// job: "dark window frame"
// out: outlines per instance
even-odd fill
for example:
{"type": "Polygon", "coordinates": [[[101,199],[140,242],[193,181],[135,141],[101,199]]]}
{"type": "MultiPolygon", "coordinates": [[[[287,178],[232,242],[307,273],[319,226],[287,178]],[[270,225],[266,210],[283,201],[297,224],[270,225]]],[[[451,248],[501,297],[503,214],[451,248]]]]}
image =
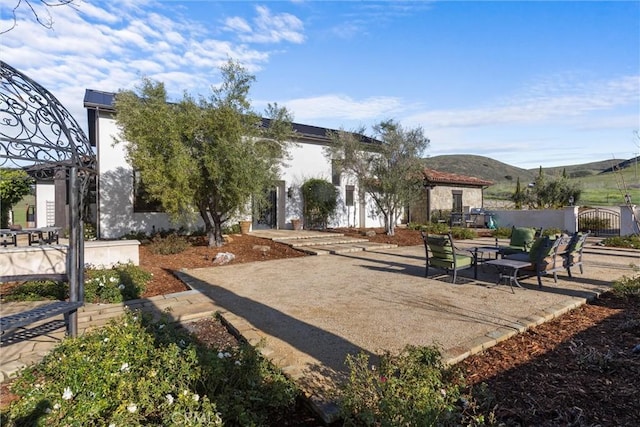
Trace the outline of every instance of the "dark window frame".
{"type": "Polygon", "coordinates": [[[134,170],[132,175],[133,183],[133,209],[134,213],[154,213],[163,212],[162,204],[159,200],[151,198],[145,188],[142,180],[137,170],[134,170]]]}
{"type": "Polygon", "coordinates": [[[353,185],[346,185],[345,188],[345,205],[350,207],[355,206],[355,196],[354,198],[355,192],[355,186],[353,185]]]}

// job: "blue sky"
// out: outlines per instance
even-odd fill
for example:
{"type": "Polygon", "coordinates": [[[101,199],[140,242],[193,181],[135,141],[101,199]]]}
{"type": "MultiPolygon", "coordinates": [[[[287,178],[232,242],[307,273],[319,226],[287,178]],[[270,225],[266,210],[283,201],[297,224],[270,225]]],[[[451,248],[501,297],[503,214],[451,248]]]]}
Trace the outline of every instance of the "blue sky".
{"type": "Polygon", "coordinates": [[[251,93],[254,108],[260,113],[271,101],[287,107],[299,123],[351,130],[391,118],[410,128],[421,126],[432,142],[425,155],[477,154],[523,168],[551,167],[619,158],[626,159],[640,154],[640,140],[633,134],[640,129],[640,1],[577,2],[463,1],[158,1],[144,0],[76,1],[77,7],[57,7],[44,11],[38,1],[33,3],[40,19],[52,18],[53,30],[39,26],[23,1],[16,11],[15,28],[11,12],[18,0],[4,0],[0,8],[0,37],[0,57],[49,89],[86,128],[86,115],[82,103],[85,88],[114,92],[134,88],[143,76],[164,82],[171,96],[178,100],[186,90],[193,95],[209,95],[211,86],[220,82],[219,68],[229,57],[238,61],[257,77],[251,93]]]}

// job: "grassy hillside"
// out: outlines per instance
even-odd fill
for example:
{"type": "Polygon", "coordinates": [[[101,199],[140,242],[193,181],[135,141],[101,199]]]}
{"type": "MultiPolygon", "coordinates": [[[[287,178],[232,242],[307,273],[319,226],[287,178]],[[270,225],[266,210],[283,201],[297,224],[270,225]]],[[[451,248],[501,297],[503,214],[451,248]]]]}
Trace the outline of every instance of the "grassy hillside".
{"type": "MultiPolygon", "coordinates": [[[[617,159],[613,159],[590,163],[547,168],[543,168],[544,174],[551,177],[561,175],[564,169],[568,177],[579,182],[583,191],[579,205],[617,205],[624,204],[624,194],[621,190],[625,185],[634,203],[640,204],[640,166],[633,162],[617,159]],[[623,164],[627,166],[619,172],[603,172],[618,164],[623,164]]],[[[484,191],[486,199],[508,200],[515,190],[518,177],[523,188],[536,177],[539,172],[538,168],[529,170],[515,167],[486,157],[473,155],[445,155],[428,158],[424,160],[425,166],[429,168],[486,179],[496,183],[484,191]]]]}
{"type": "Polygon", "coordinates": [[[516,179],[520,177],[521,182],[530,182],[536,175],[538,170],[532,171],[512,166],[490,158],[476,155],[442,155],[424,159],[425,167],[441,171],[443,171],[486,179],[498,183],[507,183],[512,182],[515,186],[516,179]]]}
{"type": "MultiPolygon", "coordinates": [[[[608,160],[577,165],[572,165],[557,167],[543,168],[544,172],[552,176],[562,174],[564,169],[569,177],[581,177],[599,174],[606,170],[610,170],[614,166],[626,161],[622,159],[612,159],[608,160]]],[[[533,170],[536,174],[538,170],[537,168],[533,170]]]]}

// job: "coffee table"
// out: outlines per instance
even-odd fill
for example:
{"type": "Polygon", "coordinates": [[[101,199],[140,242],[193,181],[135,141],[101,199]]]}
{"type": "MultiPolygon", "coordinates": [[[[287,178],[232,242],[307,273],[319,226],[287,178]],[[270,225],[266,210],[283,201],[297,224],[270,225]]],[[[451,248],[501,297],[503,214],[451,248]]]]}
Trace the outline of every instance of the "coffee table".
{"type": "Polygon", "coordinates": [[[513,294],[514,292],[513,287],[514,283],[517,287],[523,288],[518,279],[518,273],[520,269],[532,266],[531,262],[502,258],[500,259],[489,260],[484,263],[486,264],[495,265],[499,271],[499,278],[497,284],[501,283],[503,279],[508,279],[513,294]]]}

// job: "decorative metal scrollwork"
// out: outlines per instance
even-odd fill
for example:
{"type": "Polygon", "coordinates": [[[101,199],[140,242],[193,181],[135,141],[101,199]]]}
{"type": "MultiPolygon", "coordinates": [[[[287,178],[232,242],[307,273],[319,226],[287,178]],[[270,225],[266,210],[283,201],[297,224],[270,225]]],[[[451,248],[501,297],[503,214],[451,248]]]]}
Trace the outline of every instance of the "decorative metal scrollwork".
{"type": "Polygon", "coordinates": [[[80,176],[85,177],[94,173],[95,167],[95,156],[88,139],[78,124],[65,107],[47,90],[39,84],[3,61],[0,62],[0,167],[17,167],[34,166],[30,171],[35,176],[45,178],[50,177],[53,168],[76,166],[80,176]]]}

